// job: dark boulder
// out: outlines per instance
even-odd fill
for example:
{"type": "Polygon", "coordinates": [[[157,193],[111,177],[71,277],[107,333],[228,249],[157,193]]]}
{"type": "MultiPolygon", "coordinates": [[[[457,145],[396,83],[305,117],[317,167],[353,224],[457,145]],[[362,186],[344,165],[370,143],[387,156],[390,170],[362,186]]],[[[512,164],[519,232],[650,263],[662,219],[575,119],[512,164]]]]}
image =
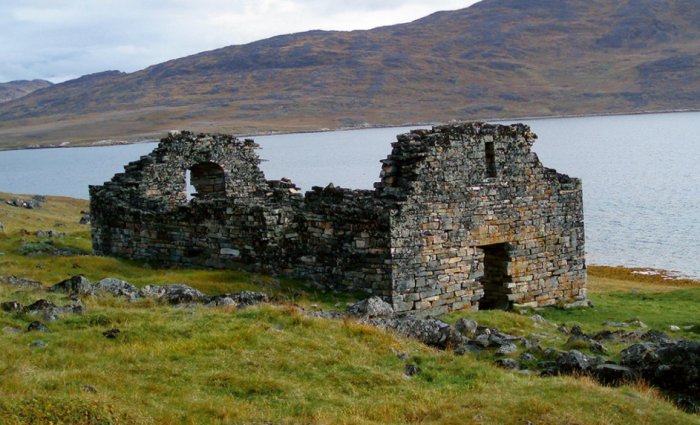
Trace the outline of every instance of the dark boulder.
{"type": "Polygon", "coordinates": [[[121,332],[120,330],[116,328],[112,328],[112,329],[107,330],[102,333],[107,339],[116,339],[121,332]]]}
{"type": "Polygon", "coordinates": [[[591,360],[589,357],[577,350],[572,350],[561,354],[560,354],[556,361],[557,367],[560,373],[566,374],[585,373],[591,366],[591,360]]]}
{"type": "Polygon", "coordinates": [[[404,373],[407,377],[411,377],[417,375],[421,373],[421,370],[417,365],[410,363],[406,365],[404,373]]]}
{"type": "Polygon", "coordinates": [[[3,311],[10,312],[14,312],[23,310],[23,308],[22,304],[16,301],[8,301],[1,304],[0,305],[0,309],[1,307],[3,311]]]}
{"type": "Polygon", "coordinates": [[[56,292],[65,293],[71,295],[94,295],[94,288],[90,281],[82,275],[77,275],[58,283],[49,288],[49,292],[56,292]]]}
{"type": "Polygon", "coordinates": [[[32,321],[28,326],[27,331],[30,332],[35,332],[33,331],[40,332],[48,332],[48,327],[39,321],[32,321]]]}
{"type": "Polygon", "coordinates": [[[24,312],[31,312],[29,313],[45,311],[51,309],[57,308],[57,306],[51,302],[44,299],[40,299],[29,305],[24,308],[24,312]]]}
{"type": "Polygon", "coordinates": [[[641,338],[643,341],[650,342],[656,344],[665,344],[672,343],[673,339],[666,334],[658,330],[652,329],[642,335],[641,338]]]}
{"type": "Polygon", "coordinates": [[[637,373],[632,369],[628,367],[619,365],[612,363],[604,363],[594,366],[591,370],[592,375],[599,381],[604,384],[618,386],[636,380],[638,377],[637,373]]]}
{"type": "Polygon", "coordinates": [[[54,321],[66,314],[83,314],[85,309],[83,305],[79,303],[62,306],[58,306],[44,299],[41,299],[24,308],[24,312],[35,315],[41,315],[44,320],[49,321],[54,321]]]}
{"type": "MultiPolygon", "coordinates": [[[[645,342],[633,345],[622,351],[621,356],[621,364],[632,369],[650,384],[662,389],[673,398],[677,400],[680,406],[691,406],[687,410],[692,410],[692,406],[700,403],[700,342],[680,340],[671,342],[660,343],[645,342]]],[[[659,340],[665,340],[662,336],[659,340]]]]}

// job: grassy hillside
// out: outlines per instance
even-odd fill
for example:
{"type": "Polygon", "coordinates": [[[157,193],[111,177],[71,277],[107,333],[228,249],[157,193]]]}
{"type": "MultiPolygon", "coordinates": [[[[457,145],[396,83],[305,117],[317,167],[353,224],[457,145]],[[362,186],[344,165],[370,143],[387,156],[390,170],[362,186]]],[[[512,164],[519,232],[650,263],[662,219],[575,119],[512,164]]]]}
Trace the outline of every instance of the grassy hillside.
{"type": "Polygon", "coordinates": [[[64,142],[89,143],[96,140],[146,137],[175,128],[189,128],[196,131],[246,133],[275,130],[295,131],[337,127],[513,117],[617,113],[687,109],[700,109],[700,55],[700,8],[697,0],[537,0],[485,0],[465,9],[437,13],[410,23],[357,32],[317,31],[280,36],[244,45],[226,47],[155,65],[134,73],[111,71],[80,77],[0,106],[0,148],[64,142]]]}
{"type": "MultiPolygon", "coordinates": [[[[32,233],[52,229],[66,234],[52,238],[54,247],[89,250],[89,226],[78,224],[81,209],[87,208],[86,201],[50,197],[42,209],[28,210],[0,204],[0,219],[6,231],[0,234],[0,275],[15,275],[36,279],[48,285],[80,272],[92,279],[117,276],[135,284],[183,282],[212,294],[262,288],[277,299],[274,304],[238,310],[227,308],[175,308],[144,300],[133,302],[111,298],[85,298],[86,314],[70,315],[48,324],[49,332],[7,333],[5,328],[25,328],[33,318],[21,313],[0,313],[0,377],[0,416],[3,423],[137,424],[168,423],[314,423],[377,424],[381,423],[492,424],[584,424],[623,423],[631,424],[700,423],[700,418],[680,412],[656,391],[641,384],[606,389],[588,378],[542,378],[497,369],[488,355],[454,355],[348,320],[310,319],[303,311],[344,305],[354,297],[321,292],[303,283],[232,271],[157,270],[145,264],[86,255],[62,257],[19,254],[22,246],[40,247],[47,240],[32,233]],[[420,366],[421,373],[408,379],[404,374],[406,363],[396,353],[406,353],[409,362],[420,366]],[[101,332],[116,327],[122,331],[117,339],[106,339],[101,332]],[[45,347],[29,347],[38,339],[49,344],[45,347]]],[[[557,323],[580,324],[587,332],[600,328],[602,321],[637,319],[664,330],[671,324],[696,327],[673,335],[700,340],[698,316],[692,313],[700,301],[700,287],[695,282],[669,282],[657,277],[638,277],[619,269],[591,268],[590,284],[594,309],[565,310],[550,309],[539,312],[551,323],[541,325],[516,312],[460,312],[447,319],[469,316],[514,334],[546,333],[557,323]]],[[[25,304],[46,297],[60,305],[69,302],[64,295],[0,285],[0,301],[16,300],[25,304]]],[[[559,348],[565,343],[553,334],[546,342],[559,348]]]]}

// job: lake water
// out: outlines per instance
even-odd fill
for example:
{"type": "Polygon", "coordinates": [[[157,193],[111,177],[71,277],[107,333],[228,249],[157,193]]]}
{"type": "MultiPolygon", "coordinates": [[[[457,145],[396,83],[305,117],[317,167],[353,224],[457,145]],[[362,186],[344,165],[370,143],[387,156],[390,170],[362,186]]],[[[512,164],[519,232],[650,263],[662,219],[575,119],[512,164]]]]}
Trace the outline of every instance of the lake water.
{"type": "MultiPolygon", "coordinates": [[[[583,179],[588,262],[594,264],[651,267],[677,271],[684,275],[700,278],[700,112],[666,114],[531,120],[526,121],[540,137],[534,147],[544,165],[583,179]]],[[[363,130],[266,136],[254,138],[263,147],[259,154],[265,160],[261,166],[268,179],[288,177],[305,190],[332,182],[337,186],[371,189],[380,172],[379,160],[386,157],[397,134],[405,132],[410,128],[388,128],[363,130]]],[[[0,191],[18,193],[47,194],[86,198],[88,184],[102,184],[126,164],[152,151],[154,143],[106,147],[32,150],[0,152],[0,191]]]]}

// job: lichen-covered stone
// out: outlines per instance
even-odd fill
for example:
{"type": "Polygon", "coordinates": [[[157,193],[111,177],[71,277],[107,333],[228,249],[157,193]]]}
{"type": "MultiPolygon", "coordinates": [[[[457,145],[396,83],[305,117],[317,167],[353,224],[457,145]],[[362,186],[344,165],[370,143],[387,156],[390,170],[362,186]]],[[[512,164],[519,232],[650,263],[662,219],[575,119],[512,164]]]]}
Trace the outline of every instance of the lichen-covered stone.
{"type": "Polygon", "coordinates": [[[218,268],[237,267],[316,280],[343,289],[360,289],[387,300],[397,314],[436,315],[459,309],[506,308],[513,305],[540,306],[575,303],[586,300],[586,277],[581,182],[542,166],[531,147],[536,137],[525,124],[499,125],[468,123],[415,131],[398,136],[390,155],[382,163],[380,178],[373,191],[315,187],[304,195],[290,180],[268,181],[260,170],[255,142],[224,135],[197,135],[187,132],[172,133],[150,154],[125,166],[125,172],[116,175],[109,183],[90,187],[93,246],[97,254],[134,258],[162,264],[218,268]],[[185,177],[189,176],[198,193],[188,196],[185,177]]]}

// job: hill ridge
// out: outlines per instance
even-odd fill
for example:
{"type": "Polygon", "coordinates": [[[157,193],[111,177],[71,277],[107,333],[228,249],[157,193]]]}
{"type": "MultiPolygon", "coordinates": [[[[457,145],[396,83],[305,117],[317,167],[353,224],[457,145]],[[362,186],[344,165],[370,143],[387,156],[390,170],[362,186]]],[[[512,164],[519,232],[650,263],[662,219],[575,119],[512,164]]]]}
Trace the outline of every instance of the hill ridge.
{"type": "Polygon", "coordinates": [[[465,9],[437,12],[409,23],[346,32],[317,30],[277,36],[241,45],[232,45],[160,63],[132,73],[107,72],[62,83],[0,106],[0,148],[61,141],[86,142],[109,138],[136,138],[176,128],[244,134],[266,131],[303,131],[328,128],[509,117],[581,115],[700,109],[700,0],[593,0],[589,2],[541,0],[485,0],[465,9]]]}

